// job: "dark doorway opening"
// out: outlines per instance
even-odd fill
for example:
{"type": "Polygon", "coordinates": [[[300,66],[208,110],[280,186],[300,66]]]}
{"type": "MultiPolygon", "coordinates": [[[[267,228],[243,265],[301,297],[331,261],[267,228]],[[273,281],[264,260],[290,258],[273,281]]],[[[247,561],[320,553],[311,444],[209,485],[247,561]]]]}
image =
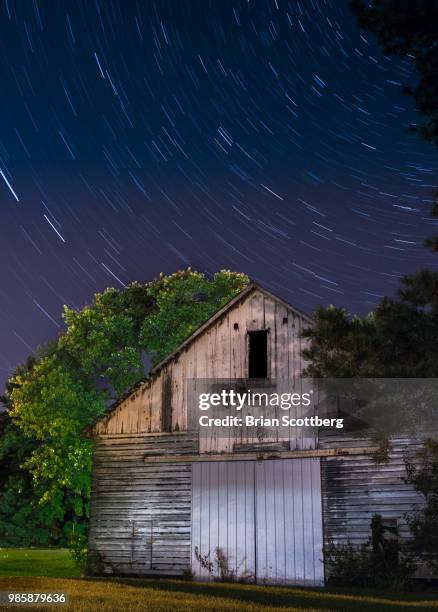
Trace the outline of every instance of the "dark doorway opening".
{"type": "Polygon", "coordinates": [[[268,330],[262,330],[260,331],[255,331],[249,332],[249,357],[248,361],[249,365],[249,370],[248,374],[249,378],[267,379],[268,375],[268,365],[267,342],[268,330]]]}

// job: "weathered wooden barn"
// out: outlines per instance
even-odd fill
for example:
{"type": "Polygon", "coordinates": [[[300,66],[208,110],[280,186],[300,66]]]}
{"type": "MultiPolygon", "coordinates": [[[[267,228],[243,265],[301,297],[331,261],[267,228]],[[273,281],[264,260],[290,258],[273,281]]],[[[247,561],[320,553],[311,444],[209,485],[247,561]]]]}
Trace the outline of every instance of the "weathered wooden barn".
{"type": "Polygon", "coordinates": [[[312,323],[309,317],[258,285],[251,284],[205,323],[151,371],[149,376],[94,426],[92,433],[95,442],[89,544],[89,550],[95,572],[141,575],[182,575],[190,571],[196,578],[210,579],[219,571],[262,583],[322,585],[325,579],[324,554],[329,541],[366,541],[370,534],[370,518],[377,511],[386,520],[398,525],[402,537],[408,533],[403,517],[418,501],[414,492],[404,481],[404,453],[415,451],[415,443],[402,439],[393,439],[388,462],[376,464],[372,455],[376,450],[371,441],[345,434],[318,440],[295,437],[275,443],[219,439],[205,443],[198,431],[188,428],[187,380],[235,380],[254,379],[282,381],[297,386],[304,367],[302,329],[312,323]],[[219,549],[222,562],[212,563],[219,549]]]}

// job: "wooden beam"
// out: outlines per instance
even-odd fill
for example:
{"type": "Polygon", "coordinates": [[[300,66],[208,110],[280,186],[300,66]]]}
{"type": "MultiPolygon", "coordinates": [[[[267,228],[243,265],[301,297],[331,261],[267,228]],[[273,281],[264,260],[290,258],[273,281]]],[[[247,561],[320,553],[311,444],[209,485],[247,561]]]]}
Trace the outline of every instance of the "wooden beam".
{"type": "Polygon", "coordinates": [[[323,457],[339,457],[361,455],[369,455],[376,454],[381,448],[377,446],[369,446],[365,447],[354,447],[330,449],[312,449],[276,452],[257,452],[230,454],[232,453],[214,454],[180,455],[145,455],[143,459],[144,463],[187,463],[221,461],[257,461],[296,458],[323,457]]]}

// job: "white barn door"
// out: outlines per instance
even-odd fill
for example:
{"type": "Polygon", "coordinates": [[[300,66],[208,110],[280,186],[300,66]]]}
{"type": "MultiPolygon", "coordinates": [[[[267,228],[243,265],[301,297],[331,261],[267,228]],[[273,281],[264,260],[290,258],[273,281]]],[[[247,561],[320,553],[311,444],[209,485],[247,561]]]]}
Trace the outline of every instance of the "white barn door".
{"type": "Polygon", "coordinates": [[[320,474],[320,459],[315,458],[272,460],[257,462],[241,461],[203,462],[193,464],[192,527],[192,569],[196,577],[203,579],[212,579],[221,572],[261,583],[322,585],[324,581],[321,495],[320,474]]]}
{"type": "Polygon", "coordinates": [[[221,571],[233,572],[234,577],[241,576],[253,581],[255,574],[255,540],[254,487],[254,465],[248,461],[232,462],[205,462],[193,464],[192,479],[192,525],[191,530],[192,570],[197,578],[208,579],[220,575],[221,571]],[[218,550],[225,555],[227,567],[219,567],[217,555],[218,550]]]}

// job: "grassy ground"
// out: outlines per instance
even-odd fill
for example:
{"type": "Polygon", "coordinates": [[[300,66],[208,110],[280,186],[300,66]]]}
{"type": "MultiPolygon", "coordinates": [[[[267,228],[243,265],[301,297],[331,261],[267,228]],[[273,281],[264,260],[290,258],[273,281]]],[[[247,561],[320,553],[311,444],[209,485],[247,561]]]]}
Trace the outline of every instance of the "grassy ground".
{"type": "Polygon", "coordinates": [[[0,576],[48,576],[62,578],[70,578],[79,577],[80,573],[75,566],[66,549],[24,549],[0,548],[0,576]]]}
{"type": "MultiPolygon", "coordinates": [[[[71,610],[79,612],[116,610],[155,612],[182,611],[240,612],[309,611],[338,611],[379,612],[385,610],[411,612],[438,609],[436,594],[393,594],[382,592],[365,592],[346,590],[284,588],[234,584],[202,583],[174,580],[140,579],[90,579],[75,577],[75,573],[66,551],[12,550],[0,549],[0,591],[28,592],[35,591],[67,592],[70,597],[70,604],[49,608],[53,610],[71,610]]],[[[26,605],[26,609],[38,610],[49,609],[26,605]]]]}

